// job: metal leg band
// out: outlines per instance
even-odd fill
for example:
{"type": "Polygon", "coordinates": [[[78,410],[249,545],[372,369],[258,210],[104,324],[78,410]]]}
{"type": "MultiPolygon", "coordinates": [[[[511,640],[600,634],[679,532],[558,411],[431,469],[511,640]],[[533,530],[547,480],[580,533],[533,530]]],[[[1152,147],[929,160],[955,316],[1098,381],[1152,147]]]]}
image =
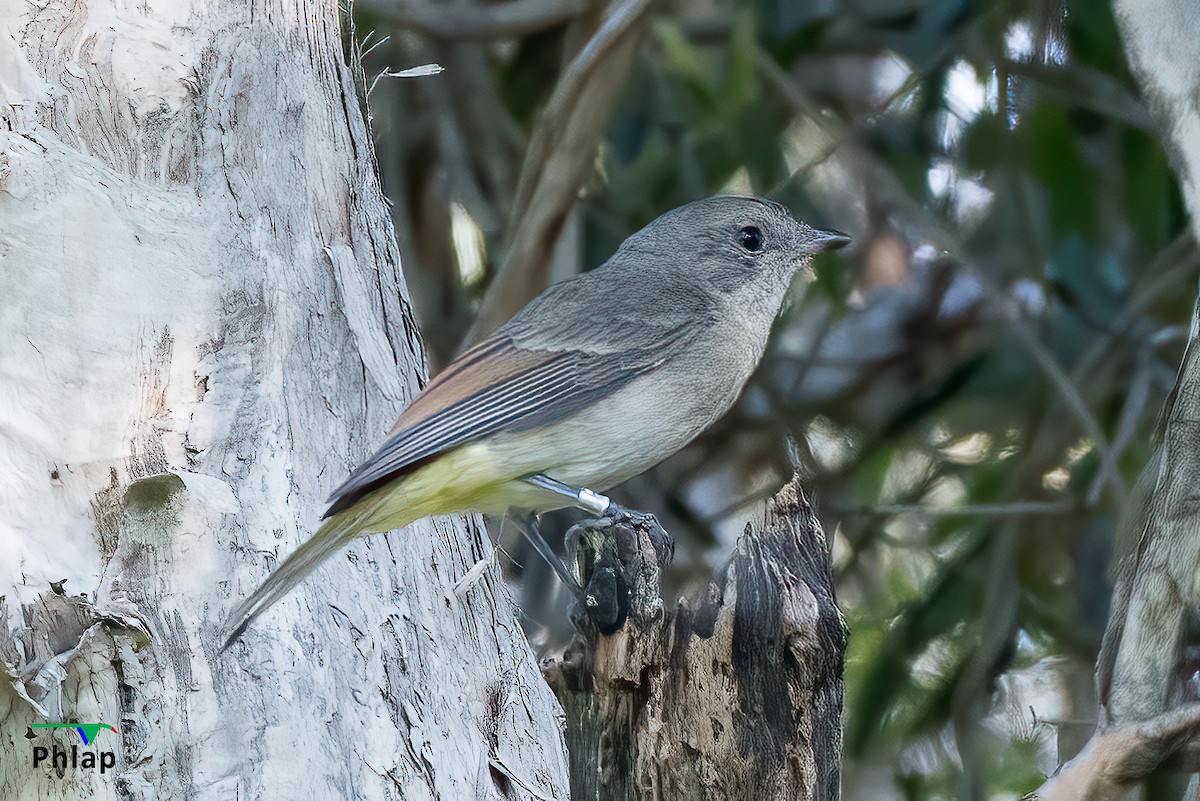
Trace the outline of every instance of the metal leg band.
{"type": "Polygon", "coordinates": [[[585,488],[576,488],[541,474],[536,474],[525,479],[526,482],[570,499],[575,506],[598,515],[604,515],[612,505],[610,499],[604,496],[585,488]]]}

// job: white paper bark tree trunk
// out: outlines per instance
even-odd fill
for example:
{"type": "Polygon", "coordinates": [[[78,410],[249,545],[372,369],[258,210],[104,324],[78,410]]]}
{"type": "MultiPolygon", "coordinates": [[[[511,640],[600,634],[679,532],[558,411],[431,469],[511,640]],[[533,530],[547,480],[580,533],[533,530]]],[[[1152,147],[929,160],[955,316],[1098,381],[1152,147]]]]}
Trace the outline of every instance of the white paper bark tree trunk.
{"type": "Polygon", "coordinates": [[[423,360],[385,207],[333,0],[155,0],[0,0],[0,663],[0,799],[113,798],[565,798],[567,782],[560,709],[537,672],[478,520],[441,520],[357,544],[310,579],[224,655],[218,654],[220,621],[315,526],[324,495],[375,443],[422,380],[423,360]],[[115,772],[31,768],[33,744],[70,746],[74,733],[31,732],[29,724],[46,720],[114,723],[119,734],[101,733],[94,747],[117,752],[115,772]]]}

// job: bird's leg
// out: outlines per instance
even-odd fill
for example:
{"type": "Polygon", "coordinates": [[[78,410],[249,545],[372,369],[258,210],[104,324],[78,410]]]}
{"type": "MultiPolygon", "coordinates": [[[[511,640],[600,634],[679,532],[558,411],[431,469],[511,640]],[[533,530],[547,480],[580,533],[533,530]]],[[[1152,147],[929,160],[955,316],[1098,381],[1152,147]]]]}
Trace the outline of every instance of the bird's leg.
{"type": "Polygon", "coordinates": [[[526,482],[559,495],[570,500],[572,505],[576,507],[608,519],[617,524],[623,524],[636,530],[644,531],[654,547],[656,553],[663,564],[669,563],[674,553],[674,540],[661,526],[654,515],[625,508],[605,496],[582,487],[577,488],[542,474],[536,474],[525,479],[526,482]]]}
{"type": "Polygon", "coordinates": [[[674,547],[673,541],[653,515],[626,509],[608,498],[585,488],[577,488],[540,474],[526,479],[528,483],[561,496],[577,507],[593,513],[599,519],[585,520],[572,527],[566,538],[568,561],[575,561],[582,589],[582,610],[601,634],[610,634],[620,629],[630,613],[640,617],[651,616],[661,601],[653,591],[654,598],[642,597],[649,586],[657,587],[658,572],[670,561],[674,547]],[[656,577],[652,582],[646,582],[647,570],[656,577]]]}
{"type": "Polygon", "coordinates": [[[534,515],[522,516],[513,513],[511,517],[518,529],[537,553],[553,570],[569,591],[579,599],[583,599],[584,593],[583,588],[575,577],[567,568],[542,536],[534,515]]]}
{"type": "Polygon", "coordinates": [[[611,507],[615,506],[609,498],[585,488],[576,488],[542,474],[536,474],[524,479],[529,484],[552,492],[570,500],[573,506],[598,515],[605,515],[611,507]]]}

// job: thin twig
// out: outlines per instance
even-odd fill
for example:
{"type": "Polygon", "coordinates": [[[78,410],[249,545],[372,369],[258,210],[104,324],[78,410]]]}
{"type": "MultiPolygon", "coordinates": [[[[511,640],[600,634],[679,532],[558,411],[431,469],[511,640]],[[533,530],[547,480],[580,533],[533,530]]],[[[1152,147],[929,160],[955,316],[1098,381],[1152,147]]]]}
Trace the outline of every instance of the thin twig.
{"type": "Polygon", "coordinates": [[[356,0],[355,8],[369,11],[398,26],[419,32],[435,39],[460,41],[475,40],[519,39],[562,24],[584,13],[593,4],[585,0],[509,0],[511,2],[461,5],[426,2],[406,2],[394,0],[356,0]]]}
{"type": "MultiPolygon", "coordinates": [[[[1103,430],[1076,386],[1066,374],[1057,360],[1034,334],[1023,317],[1016,317],[1012,327],[1026,346],[1043,372],[1058,390],[1060,395],[1082,425],[1102,460],[1115,461],[1112,448],[1103,430]]],[[[1123,503],[1128,494],[1128,488],[1118,471],[1110,471],[1107,478],[1123,503]]]]}
{"type": "Polygon", "coordinates": [[[1149,400],[1152,375],[1151,369],[1144,367],[1135,372],[1118,422],[1116,431],[1108,454],[1101,457],[1100,465],[1085,495],[1085,502],[1089,507],[1097,505],[1102,488],[1119,470],[1119,457],[1132,442],[1137,433],[1137,428],[1149,400]]]}
{"type": "Polygon", "coordinates": [[[878,514],[889,515],[914,514],[929,517],[1008,517],[1071,514],[1078,511],[1078,505],[1066,502],[1017,501],[1009,503],[987,503],[958,506],[937,507],[924,504],[885,504],[873,506],[863,506],[856,510],[859,514],[878,514]]]}
{"type": "Polygon", "coordinates": [[[1044,63],[1001,59],[997,63],[997,68],[1034,81],[1060,99],[1117,120],[1132,127],[1151,132],[1155,130],[1149,111],[1136,95],[1105,72],[1077,63],[1066,65],[1049,65],[1044,63]]]}

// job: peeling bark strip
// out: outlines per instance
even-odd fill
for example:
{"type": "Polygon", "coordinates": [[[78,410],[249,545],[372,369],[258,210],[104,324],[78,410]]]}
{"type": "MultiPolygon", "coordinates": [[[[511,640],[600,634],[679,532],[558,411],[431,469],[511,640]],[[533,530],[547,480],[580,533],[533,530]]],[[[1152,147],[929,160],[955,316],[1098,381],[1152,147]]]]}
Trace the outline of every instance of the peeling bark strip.
{"type": "Polygon", "coordinates": [[[359,799],[565,798],[568,784],[559,707],[538,673],[481,527],[469,518],[425,521],[401,533],[359,541],[305,582],[228,653],[217,655],[222,620],[316,525],[326,493],[372,448],[421,381],[423,357],[351,69],[344,62],[336,0],[69,0],[0,0],[0,799],[359,799]],[[30,727],[43,721],[114,724],[98,743],[115,750],[115,768],[104,773],[32,765],[34,747],[71,749],[73,733],[30,727]]]}
{"type": "MultiPolygon", "coordinates": [[[[601,608],[607,599],[593,591],[599,586],[629,586],[628,611],[623,626],[610,636],[599,635],[595,624],[581,620],[579,636],[560,658],[543,660],[543,671],[565,709],[574,800],[742,798],[837,800],[841,751],[842,670],[848,630],[834,600],[827,542],[796,477],[773,500],[763,523],[748,525],[729,564],[695,601],[681,600],[675,610],[665,614],[658,584],[663,555],[646,528],[601,531],[602,537],[589,536],[604,523],[575,534],[584,542],[615,542],[621,575],[590,582],[588,593],[601,608]]],[[[603,552],[588,559],[601,567],[585,579],[600,578],[612,559],[603,552]]],[[[600,618],[612,619],[610,610],[602,609],[600,618]]]]}

